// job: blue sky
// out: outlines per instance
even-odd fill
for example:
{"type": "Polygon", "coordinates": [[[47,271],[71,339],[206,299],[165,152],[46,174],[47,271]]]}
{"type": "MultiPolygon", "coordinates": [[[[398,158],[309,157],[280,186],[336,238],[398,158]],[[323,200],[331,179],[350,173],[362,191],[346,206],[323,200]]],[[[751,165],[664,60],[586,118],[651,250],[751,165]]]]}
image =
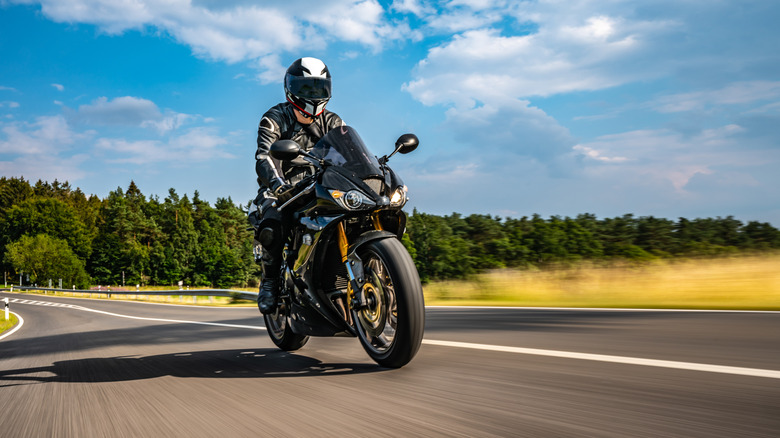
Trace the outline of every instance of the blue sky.
{"type": "Polygon", "coordinates": [[[229,196],[242,204],[255,196],[254,165],[257,125],[264,110],[283,100],[281,80],[286,66],[302,55],[323,58],[333,74],[334,96],[328,107],[357,129],[376,155],[386,154],[399,134],[415,132],[422,146],[411,155],[393,157],[392,164],[410,188],[410,207],[433,214],[476,213],[518,217],[532,214],[569,216],[589,212],[605,218],[629,213],[674,219],[733,215],[743,221],[758,220],[780,225],[780,46],[780,3],[772,1],[665,0],[627,1],[392,0],[341,0],[265,2],[242,0],[0,0],[0,173],[4,176],[65,181],[101,198],[134,180],[145,194],[165,197],[169,188],[211,201],[229,196]]]}

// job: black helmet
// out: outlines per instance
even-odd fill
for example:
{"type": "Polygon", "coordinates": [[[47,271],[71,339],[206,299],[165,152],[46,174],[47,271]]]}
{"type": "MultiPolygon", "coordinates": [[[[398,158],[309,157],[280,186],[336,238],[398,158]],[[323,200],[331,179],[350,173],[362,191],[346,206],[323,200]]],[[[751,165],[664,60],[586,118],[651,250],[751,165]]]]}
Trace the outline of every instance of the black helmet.
{"type": "Polygon", "coordinates": [[[287,70],[284,81],[285,92],[287,100],[299,110],[312,117],[321,114],[331,96],[331,79],[329,71],[324,62],[316,58],[305,57],[295,61],[287,70]]]}

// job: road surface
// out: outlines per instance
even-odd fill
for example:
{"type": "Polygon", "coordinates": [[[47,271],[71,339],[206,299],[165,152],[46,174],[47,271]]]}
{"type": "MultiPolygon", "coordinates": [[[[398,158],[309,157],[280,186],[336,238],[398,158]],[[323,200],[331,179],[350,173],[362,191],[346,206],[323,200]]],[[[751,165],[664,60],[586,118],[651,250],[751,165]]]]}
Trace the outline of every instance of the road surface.
{"type": "Polygon", "coordinates": [[[21,329],[0,341],[0,437],[161,437],[338,436],[373,437],[395,436],[648,437],[780,437],[780,313],[543,309],[427,308],[425,342],[415,359],[403,369],[391,370],[375,366],[354,338],[314,338],[299,352],[285,354],[274,347],[264,330],[259,313],[254,308],[212,308],[66,298],[0,293],[12,299],[11,309],[25,320],[21,329]]]}

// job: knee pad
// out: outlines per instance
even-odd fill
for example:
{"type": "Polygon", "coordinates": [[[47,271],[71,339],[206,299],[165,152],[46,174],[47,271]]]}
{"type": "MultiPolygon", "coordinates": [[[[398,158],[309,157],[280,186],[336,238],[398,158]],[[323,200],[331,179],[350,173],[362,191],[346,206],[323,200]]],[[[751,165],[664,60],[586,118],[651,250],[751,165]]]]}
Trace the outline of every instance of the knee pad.
{"type": "Polygon", "coordinates": [[[275,236],[276,238],[276,233],[273,228],[269,227],[265,227],[258,233],[258,237],[257,239],[263,247],[270,248],[274,246],[275,236]]]}

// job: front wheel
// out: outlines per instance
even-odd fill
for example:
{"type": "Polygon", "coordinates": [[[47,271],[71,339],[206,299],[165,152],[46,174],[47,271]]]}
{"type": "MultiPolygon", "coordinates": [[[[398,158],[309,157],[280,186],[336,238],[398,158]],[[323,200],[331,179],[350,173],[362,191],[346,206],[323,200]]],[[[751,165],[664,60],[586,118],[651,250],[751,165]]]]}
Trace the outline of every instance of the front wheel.
{"type": "Polygon", "coordinates": [[[368,303],[368,307],[351,311],[361,344],[372,359],[382,366],[392,368],[402,367],[412,359],[419,349],[423,338],[425,314],[422,287],[417,271],[411,258],[401,242],[392,238],[373,241],[365,245],[358,253],[363,265],[363,277],[365,281],[363,292],[368,303]]]}

